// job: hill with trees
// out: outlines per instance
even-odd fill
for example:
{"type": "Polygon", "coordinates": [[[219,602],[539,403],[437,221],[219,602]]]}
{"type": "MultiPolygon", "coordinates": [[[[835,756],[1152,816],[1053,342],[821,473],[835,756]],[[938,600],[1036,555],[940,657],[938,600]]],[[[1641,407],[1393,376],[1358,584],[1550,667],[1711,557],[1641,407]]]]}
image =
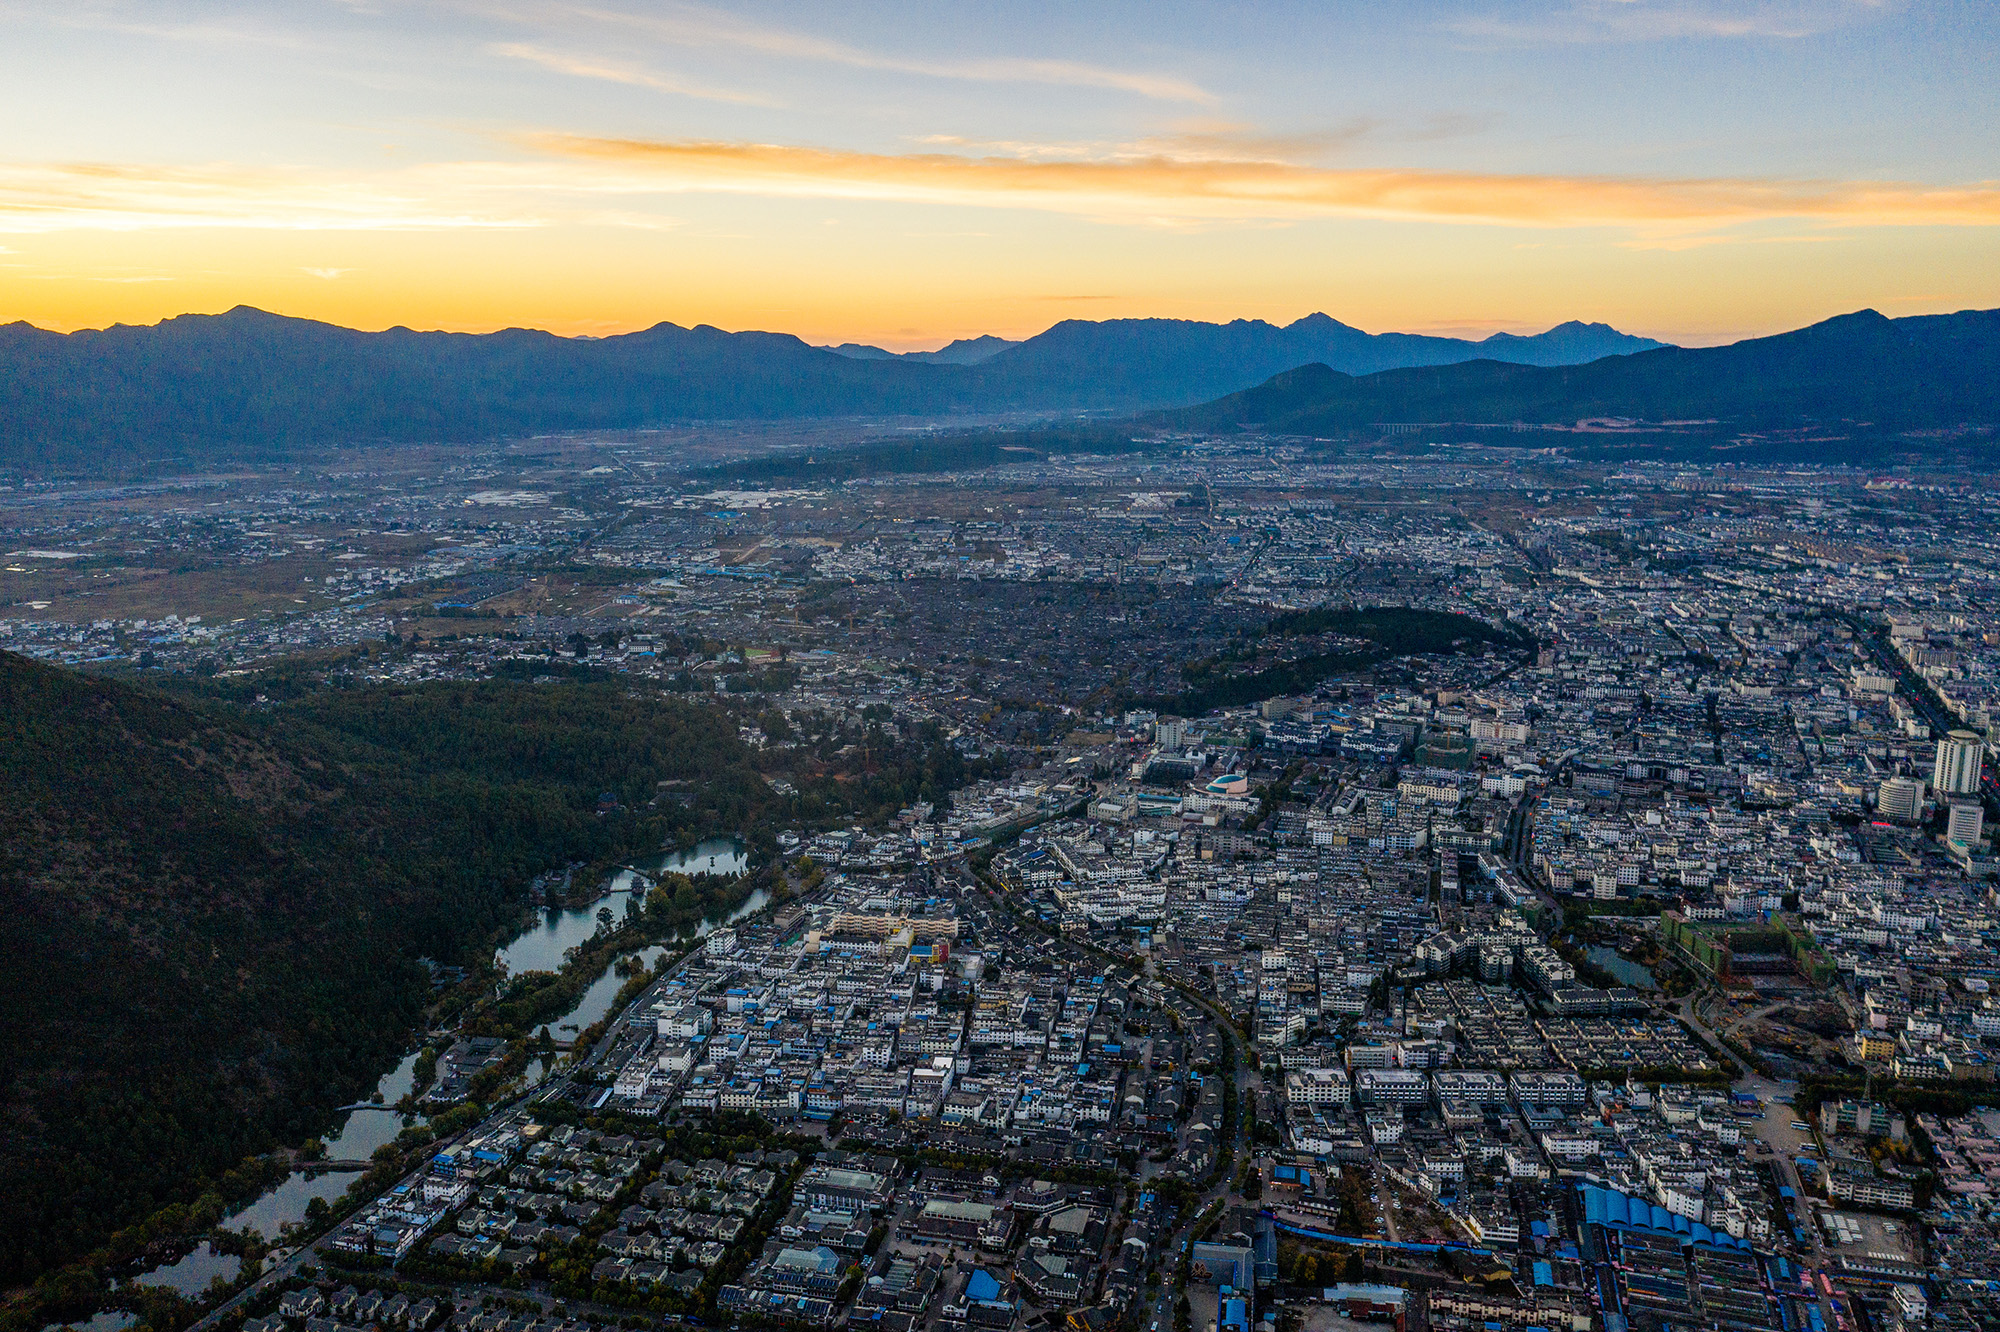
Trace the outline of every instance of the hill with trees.
{"type": "Polygon", "coordinates": [[[76,1258],[165,1206],[192,1203],[245,1158],[323,1131],[333,1107],[360,1096],[403,1049],[432,992],[424,960],[478,962],[520,922],[526,879],[573,861],[604,863],[699,835],[757,826],[772,795],[724,712],[616,683],[533,685],[499,682],[323,689],[275,706],[95,678],[0,652],[0,938],[0,1224],[0,1281],[14,1283],[76,1258]],[[660,781],[688,781],[692,800],[648,806],[660,781]]]}

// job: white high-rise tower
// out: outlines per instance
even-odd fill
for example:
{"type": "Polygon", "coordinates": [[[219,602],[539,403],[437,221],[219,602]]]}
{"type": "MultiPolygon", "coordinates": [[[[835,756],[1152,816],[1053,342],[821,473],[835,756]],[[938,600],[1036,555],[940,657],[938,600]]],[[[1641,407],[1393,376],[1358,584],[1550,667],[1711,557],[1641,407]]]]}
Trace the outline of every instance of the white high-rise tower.
{"type": "Polygon", "coordinates": [[[1985,742],[1977,733],[1967,730],[1954,730],[1938,741],[1931,784],[1936,791],[1943,794],[1974,794],[1978,793],[1985,742]]]}

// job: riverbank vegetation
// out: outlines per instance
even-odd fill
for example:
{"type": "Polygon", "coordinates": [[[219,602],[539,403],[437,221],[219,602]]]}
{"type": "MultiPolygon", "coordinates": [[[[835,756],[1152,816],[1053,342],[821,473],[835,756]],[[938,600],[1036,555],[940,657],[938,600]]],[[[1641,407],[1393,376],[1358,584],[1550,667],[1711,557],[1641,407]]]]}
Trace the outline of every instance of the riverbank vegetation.
{"type": "MultiPolygon", "coordinates": [[[[95,1284],[120,1251],[113,1237],[197,1203],[246,1161],[326,1131],[334,1107],[362,1096],[421,1021],[476,1008],[494,946],[520,927],[527,881],[562,866],[626,864],[711,835],[742,834],[757,864],[775,860],[775,829],[798,819],[866,816],[964,777],[966,765],[938,736],[886,737],[853,772],[831,768],[781,797],[738,736],[735,712],[622,681],[531,685],[503,681],[313,689],[261,704],[234,687],[160,689],[87,676],[0,653],[0,889],[14,907],[0,919],[0,999],[11,1020],[0,1032],[0,1281],[14,1286],[77,1262],[95,1284]],[[456,991],[437,991],[425,959],[466,969],[456,991]]],[[[664,940],[750,890],[744,881],[674,881],[654,894],[640,923],[664,940]]],[[[572,975],[509,1018],[525,1031],[578,982],[572,975]]]]}

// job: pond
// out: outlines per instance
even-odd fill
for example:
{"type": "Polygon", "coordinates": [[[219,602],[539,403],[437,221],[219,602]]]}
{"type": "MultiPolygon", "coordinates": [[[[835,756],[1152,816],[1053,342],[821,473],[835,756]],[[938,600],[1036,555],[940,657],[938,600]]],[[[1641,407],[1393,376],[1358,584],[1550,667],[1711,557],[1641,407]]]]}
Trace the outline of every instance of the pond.
{"type": "Polygon", "coordinates": [[[1616,977],[1621,984],[1637,989],[1658,989],[1658,983],[1651,970],[1644,965],[1622,956],[1614,948],[1604,945],[1596,945],[1585,950],[1588,959],[1616,977]]]}
{"type": "MultiPolygon", "coordinates": [[[[615,963],[608,967],[583,994],[572,1010],[550,1025],[553,1033],[560,1038],[573,1035],[605,1018],[626,978],[616,974],[615,963]]],[[[696,931],[696,937],[705,937],[717,929],[753,914],[770,903],[769,891],[761,888],[754,892],[741,904],[718,920],[703,920],[696,931]]],[[[649,969],[655,966],[666,949],[658,945],[643,949],[632,955],[649,969]]]]}
{"type": "Polygon", "coordinates": [[[217,1253],[206,1241],[178,1262],[143,1273],[134,1279],[135,1284],[168,1287],[184,1296],[193,1297],[202,1294],[217,1277],[233,1281],[241,1269],[242,1260],[238,1255],[217,1253]]]}
{"type": "MultiPolygon", "coordinates": [[[[635,903],[634,889],[642,875],[631,869],[621,869],[609,880],[609,895],[580,908],[549,908],[542,918],[500,951],[498,958],[510,976],[533,970],[558,971],[568,950],[585,943],[600,929],[599,909],[608,909],[614,922],[622,920],[635,903]]],[[[748,867],[747,848],[735,838],[716,838],[664,856],[650,874],[676,873],[736,876],[748,867]]],[[[715,927],[705,922],[701,934],[715,927]]]]}
{"type": "Polygon", "coordinates": [[[659,873],[708,874],[727,877],[742,874],[748,865],[747,849],[743,843],[733,838],[719,838],[703,841],[694,847],[671,853],[662,860],[659,873]]]}
{"type": "MultiPolygon", "coordinates": [[[[609,907],[615,921],[630,911],[639,874],[627,868],[612,876],[610,896],[581,908],[552,909],[498,953],[509,974],[561,968],[567,950],[585,942],[599,929],[598,908],[609,907]]],[[[325,1140],[327,1160],[366,1161],[378,1147],[393,1141],[407,1121],[390,1108],[412,1090],[417,1052],[412,1051],[381,1079],[376,1090],[383,1107],[351,1110],[334,1136],[325,1140]]],[[[273,1240],[284,1225],[303,1222],[308,1203],[316,1196],[330,1203],[342,1195],[355,1175],[338,1172],[311,1175],[299,1171],[255,1202],[228,1217],[223,1224],[232,1230],[248,1227],[273,1240]]],[[[662,857],[654,873],[739,875],[747,868],[747,849],[734,838],[716,838],[662,857]]],[[[624,980],[609,965],[570,1011],[549,1024],[553,1032],[567,1038],[605,1018],[624,980]]],[[[698,937],[762,909],[771,899],[761,888],[720,920],[703,920],[696,931],[698,937]]],[[[652,946],[635,954],[648,968],[656,964],[664,949],[652,946]]],[[[529,1082],[538,1081],[548,1070],[539,1059],[529,1069],[529,1082]]],[[[90,1332],[119,1332],[107,1326],[90,1332]]]]}
{"type": "Polygon", "coordinates": [[[334,1137],[325,1141],[325,1159],[331,1161],[368,1161],[377,1149],[393,1141],[404,1127],[417,1121],[413,1118],[407,1118],[391,1109],[360,1109],[349,1113],[339,1133],[334,1137]]]}
{"type": "Polygon", "coordinates": [[[356,1172],[332,1172],[310,1175],[305,1172],[296,1172],[275,1189],[248,1206],[226,1218],[222,1226],[233,1230],[252,1229],[268,1240],[275,1240],[285,1225],[303,1223],[311,1199],[318,1198],[332,1205],[358,1176],[356,1172]]]}
{"type": "Polygon", "coordinates": [[[98,1312],[88,1319],[66,1324],[48,1324],[42,1332],[62,1332],[63,1328],[74,1329],[78,1332],[123,1332],[138,1322],[138,1315],[129,1311],[113,1309],[98,1312]]]}
{"type": "MultiPolygon", "coordinates": [[[[595,982],[587,988],[572,1009],[549,1026],[558,1039],[571,1036],[601,1020],[608,1013],[617,993],[628,978],[617,974],[615,963],[608,966],[595,982]]],[[[664,952],[664,948],[657,946],[641,950],[633,956],[649,970],[664,952]]]]}
{"type": "Polygon", "coordinates": [[[367,1160],[377,1148],[393,1140],[408,1121],[390,1109],[414,1088],[414,1066],[420,1052],[412,1051],[379,1080],[374,1097],[385,1109],[359,1109],[350,1112],[334,1136],[325,1140],[325,1160],[367,1160]]]}

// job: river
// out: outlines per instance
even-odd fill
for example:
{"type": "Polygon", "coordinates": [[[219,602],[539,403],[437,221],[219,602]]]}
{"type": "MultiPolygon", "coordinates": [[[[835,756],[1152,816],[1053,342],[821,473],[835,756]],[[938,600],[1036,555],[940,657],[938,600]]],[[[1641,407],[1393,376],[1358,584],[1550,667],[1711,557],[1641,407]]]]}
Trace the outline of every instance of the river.
{"type": "MultiPolygon", "coordinates": [[[[599,927],[597,909],[608,906],[617,920],[630,910],[638,874],[627,868],[612,877],[609,897],[581,908],[550,910],[497,955],[509,974],[559,968],[568,949],[589,940],[599,927]]],[[[224,1219],[230,1229],[249,1227],[274,1240],[282,1226],[303,1221],[308,1204],[315,1196],[332,1203],[355,1177],[352,1173],[324,1173],[311,1177],[300,1171],[255,1202],[224,1219]]],[[[408,1121],[389,1108],[351,1110],[336,1135],[326,1141],[326,1160],[366,1161],[378,1147],[393,1141],[408,1121]]],[[[652,875],[667,873],[738,875],[747,868],[747,850],[736,839],[712,839],[663,857],[652,875]]],[[[624,981],[612,964],[583,993],[570,1011],[548,1025],[558,1037],[570,1037],[604,1018],[624,981]]],[[[378,1082],[376,1099],[390,1108],[412,1090],[417,1052],[412,1051],[378,1082]]],[[[696,930],[697,938],[765,907],[770,894],[761,888],[720,920],[704,920],[696,930]]],[[[648,968],[656,964],[664,949],[655,945],[635,954],[648,968]]],[[[550,1069],[539,1059],[529,1068],[530,1081],[538,1081],[550,1069]]]]}

